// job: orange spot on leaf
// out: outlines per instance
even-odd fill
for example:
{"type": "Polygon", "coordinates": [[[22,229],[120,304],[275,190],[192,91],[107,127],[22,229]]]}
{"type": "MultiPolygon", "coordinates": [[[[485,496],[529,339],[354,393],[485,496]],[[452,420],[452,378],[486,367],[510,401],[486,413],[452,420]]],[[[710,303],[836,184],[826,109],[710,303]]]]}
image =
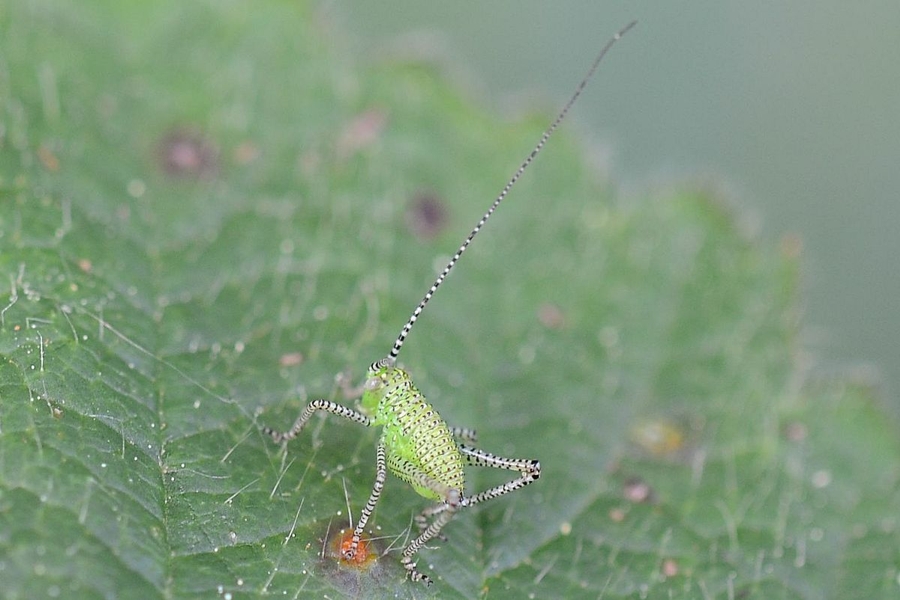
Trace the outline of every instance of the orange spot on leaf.
{"type": "Polygon", "coordinates": [[[60,162],[51,149],[44,145],[40,145],[37,151],[37,155],[44,168],[51,172],[57,172],[60,167],[60,162]]]}
{"type": "Polygon", "coordinates": [[[350,529],[342,529],[331,536],[328,543],[329,549],[329,556],[338,560],[341,564],[361,570],[368,570],[374,563],[377,559],[377,554],[372,551],[372,546],[369,539],[365,537],[361,537],[356,550],[356,554],[351,558],[346,558],[345,553],[349,551],[352,545],[353,531],[350,529]]]}

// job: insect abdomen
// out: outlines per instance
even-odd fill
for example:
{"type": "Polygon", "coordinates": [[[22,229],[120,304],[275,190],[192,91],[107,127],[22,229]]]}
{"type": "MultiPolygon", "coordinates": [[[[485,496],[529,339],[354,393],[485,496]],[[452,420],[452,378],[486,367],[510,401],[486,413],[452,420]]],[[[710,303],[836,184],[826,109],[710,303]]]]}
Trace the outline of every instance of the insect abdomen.
{"type": "Polygon", "coordinates": [[[383,425],[387,451],[387,467],[399,478],[410,484],[420,495],[433,500],[446,500],[445,493],[450,490],[455,490],[461,495],[464,487],[463,459],[446,423],[418,391],[405,371],[395,367],[384,390],[384,395],[377,410],[376,421],[383,425]],[[430,487],[423,485],[421,478],[416,474],[423,474],[439,485],[430,487]],[[433,487],[445,488],[439,491],[433,487]]]}

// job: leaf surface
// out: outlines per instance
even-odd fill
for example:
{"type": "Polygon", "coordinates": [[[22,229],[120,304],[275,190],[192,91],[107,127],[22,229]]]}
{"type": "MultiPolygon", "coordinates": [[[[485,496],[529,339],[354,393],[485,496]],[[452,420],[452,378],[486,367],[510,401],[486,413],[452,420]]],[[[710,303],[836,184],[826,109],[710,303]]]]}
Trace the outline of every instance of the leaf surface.
{"type": "MultiPolygon", "coordinates": [[[[309,398],[337,396],[333,377],[346,369],[357,382],[370,362],[384,356],[415,303],[546,125],[546,115],[508,124],[477,110],[427,65],[403,63],[353,65],[339,46],[340,35],[321,12],[295,4],[181,3],[32,2],[0,6],[0,514],[0,579],[9,598],[367,597],[440,598],[894,598],[900,591],[900,435],[865,384],[807,381],[798,339],[797,260],[789,244],[774,251],[745,233],[718,195],[701,189],[666,190],[647,197],[615,197],[565,130],[555,137],[424,312],[402,352],[422,391],[451,424],[478,428],[481,448],[504,456],[540,459],[545,472],[536,485],[458,516],[418,563],[438,580],[430,589],[406,582],[397,558],[423,500],[392,477],[372,522],[376,558],[367,570],[348,567],[329,557],[328,538],[357,516],[373,482],[375,433],[335,418],[317,421],[284,451],[258,433],[262,425],[287,428],[309,398]]],[[[496,484],[504,473],[470,472],[470,492],[496,484]]],[[[634,33],[615,53],[641,41],[634,33]]]]}

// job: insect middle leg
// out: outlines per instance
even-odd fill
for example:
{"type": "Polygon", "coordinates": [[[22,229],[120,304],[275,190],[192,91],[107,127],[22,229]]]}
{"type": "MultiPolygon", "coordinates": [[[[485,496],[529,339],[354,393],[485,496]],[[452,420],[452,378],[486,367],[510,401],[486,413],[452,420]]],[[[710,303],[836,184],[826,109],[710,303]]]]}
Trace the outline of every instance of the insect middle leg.
{"type": "MultiPolygon", "coordinates": [[[[263,427],[262,432],[271,437],[277,443],[288,442],[299,435],[314,413],[319,409],[351,420],[366,426],[371,426],[372,422],[371,418],[359,412],[334,402],[322,399],[317,399],[309,403],[304,409],[289,430],[284,432],[275,430],[269,427],[263,427]]],[[[344,553],[344,557],[349,560],[355,557],[363,530],[378,500],[386,478],[385,451],[383,443],[379,443],[376,458],[376,478],[371,495],[361,514],[359,521],[354,531],[350,546],[344,553]]]]}
{"type": "Polygon", "coordinates": [[[373,512],[382,492],[386,476],[385,446],[382,439],[378,444],[376,452],[376,476],[370,496],[361,512],[360,516],[352,537],[350,546],[343,554],[345,559],[352,560],[355,556],[365,527],[370,517],[373,512]]]}

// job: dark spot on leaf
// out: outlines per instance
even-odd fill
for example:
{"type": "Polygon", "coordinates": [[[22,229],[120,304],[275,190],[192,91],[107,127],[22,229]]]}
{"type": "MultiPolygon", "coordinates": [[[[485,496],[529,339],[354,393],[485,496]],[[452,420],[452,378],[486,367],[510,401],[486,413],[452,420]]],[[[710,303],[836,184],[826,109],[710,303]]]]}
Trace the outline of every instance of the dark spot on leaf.
{"type": "Polygon", "coordinates": [[[445,227],[448,219],[445,204],[438,194],[431,191],[420,191],[414,195],[406,212],[406,223],[414,235],[421,240],[431,239],[438,235],[445,227]]]}
{"type": "Polygon", "coordinates": [[[218,171],[218,151],[211,141],[205,138],[197,131],[186,129],[175,129],[164,136],[159,143],[158,152],[158,158],[160,166],[165,173],[174,177],[201,179],[211,178],[218,171]]]}

